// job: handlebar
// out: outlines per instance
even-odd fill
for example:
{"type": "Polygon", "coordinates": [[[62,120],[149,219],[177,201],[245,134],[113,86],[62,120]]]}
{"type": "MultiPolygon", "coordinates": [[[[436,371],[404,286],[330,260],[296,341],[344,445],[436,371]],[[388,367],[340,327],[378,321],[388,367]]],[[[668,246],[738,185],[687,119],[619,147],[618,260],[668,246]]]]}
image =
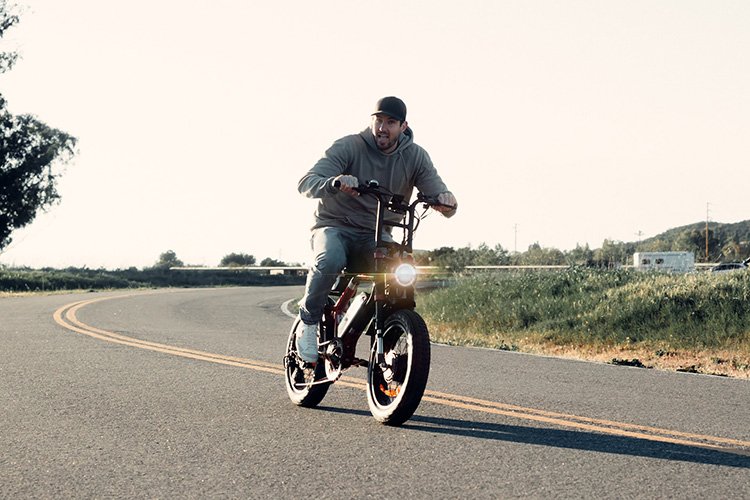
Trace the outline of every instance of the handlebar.
{"type": "MultiPolygon", "coordinates": [[[[371,194],[377,196],[399,196],[380,186],[377,180],[371,180],[363,184],[361,184],[353,189],[360,194],[371,194]]],[[[420,192],[417,194],[417,198],[413,203],[413,205],[424,203],[433,207],[437,206],[446,207],[452,209],[457,209],[456,205],[445,204],[438,202],[438,196],[431,196],[425,195],[420,192]]],[[[341,182],[337,180],[332,184],[336,188],[340,188],[341,182]]]]}
{"type": "Polygon", "coordinates": [[[437,206],[446,207],[450,209],[456,209],[458,205],[446,204],[442,203],[438,201],[438,196],[430,196],[424,195],[421,193],[417,193],[417,202],[422,202],[428,205],[433,207],[437,206]]]}

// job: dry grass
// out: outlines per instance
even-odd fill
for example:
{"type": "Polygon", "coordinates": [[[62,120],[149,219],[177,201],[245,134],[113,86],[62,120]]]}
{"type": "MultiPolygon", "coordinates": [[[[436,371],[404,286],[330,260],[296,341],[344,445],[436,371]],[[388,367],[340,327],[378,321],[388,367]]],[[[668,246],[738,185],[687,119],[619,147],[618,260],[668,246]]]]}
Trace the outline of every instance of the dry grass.
{"type": "Polygon", "coordinates": [[[616,364],[636,366],[663,370],[687,372],[750,379],[750,356],[742,356],[732,352],[708,350],[697,351],[675,350],[671,351],[650,349],[633,345],[608,347],[602,346],[562,346],[539,344],[530,347],[537,352],[548,355],[616,364]]]}

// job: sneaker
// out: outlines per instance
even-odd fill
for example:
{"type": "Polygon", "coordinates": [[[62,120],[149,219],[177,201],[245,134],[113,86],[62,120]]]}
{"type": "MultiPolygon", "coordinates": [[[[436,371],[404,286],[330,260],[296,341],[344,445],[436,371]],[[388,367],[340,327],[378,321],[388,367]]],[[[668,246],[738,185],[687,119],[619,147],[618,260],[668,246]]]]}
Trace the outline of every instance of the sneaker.
{"type": "Polygon", "coordinates": [[[303,328],[297,331],[296,340],[296,345],[298,354],[302,360],[309,363],[313,363],[317,362],[318,356],[317,330],[318,328],[316,324],[313,325],[303,324],[303,328]]]}

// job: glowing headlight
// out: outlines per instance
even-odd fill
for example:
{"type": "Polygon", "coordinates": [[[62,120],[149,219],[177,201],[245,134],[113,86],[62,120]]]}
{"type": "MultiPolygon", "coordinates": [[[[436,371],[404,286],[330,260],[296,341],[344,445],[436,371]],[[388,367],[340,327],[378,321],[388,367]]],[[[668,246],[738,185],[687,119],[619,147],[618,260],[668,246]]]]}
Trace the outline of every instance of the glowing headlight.
{"type": "Polygon", "coordinates": [[[415,283],[417,275],[417,269],[411,264],[403,263],[395,268],[394,275],[395,279],[398,284],[404,287],[413,285],[415,283]]]}

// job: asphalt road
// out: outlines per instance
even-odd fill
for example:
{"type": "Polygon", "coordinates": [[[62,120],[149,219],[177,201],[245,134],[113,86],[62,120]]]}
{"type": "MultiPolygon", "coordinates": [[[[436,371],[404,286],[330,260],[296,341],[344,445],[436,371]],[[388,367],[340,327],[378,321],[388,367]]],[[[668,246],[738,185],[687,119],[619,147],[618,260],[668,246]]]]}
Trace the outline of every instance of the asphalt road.
{"type": "Polygon", "coordinates": [[[279,306],[300,294],[300,288],[281,287],[123,292],[0,298],[0,498],[178,498],[277,498],[286,496],[328,498],[505,498],[509,497],[600,498],[750,498],[750,381],[580,362],[481,349],[435,346],[428,391],[415,416],[401,428],[384,427],[370,418],[362,385],[364,369],[355,369],[331,389],[319,409],[299,409],[290,403],[284,389],[281,360],[290,322],[279,306]]]}

